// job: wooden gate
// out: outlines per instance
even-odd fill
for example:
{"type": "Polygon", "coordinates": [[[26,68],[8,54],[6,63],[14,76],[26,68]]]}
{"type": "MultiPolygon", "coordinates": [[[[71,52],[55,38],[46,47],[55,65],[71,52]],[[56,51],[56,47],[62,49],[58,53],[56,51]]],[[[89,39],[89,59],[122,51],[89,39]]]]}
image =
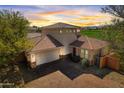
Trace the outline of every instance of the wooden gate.
{"type": "Polygon", "coordinates": [[[101,68],[106,67],[110,68],[114,70],[119,70],[120,66],[120,61],[118,57],[114,54],[110,54],[106,56],[100,58],[100,63],[99,67],[101,68]]]}

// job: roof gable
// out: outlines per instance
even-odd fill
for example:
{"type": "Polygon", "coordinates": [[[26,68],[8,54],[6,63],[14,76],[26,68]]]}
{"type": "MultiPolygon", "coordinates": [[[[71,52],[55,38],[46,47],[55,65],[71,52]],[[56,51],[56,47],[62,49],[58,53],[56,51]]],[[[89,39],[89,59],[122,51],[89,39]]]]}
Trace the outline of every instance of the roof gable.
{"type": "Polygon", "coordinates": [[[75,44],[69,44],[72,46],[80,47],[81,48],[93,50],[94,49],[99,49],[104,47],[110,44],[106,41],[100,40],[93,38],[91,38],[86,36],[82,36],[78,38],[79,39],[75,41],[75,44]],[[79,44],[79,40],[81,42],[85,42],[83,43],[79,46],[78,42],[79,44]]]}
{"type": "Polygon", "coordinates": [[[69,24],[60,22],[50,25],[46,26],[44,26],[43,29],[49,29],[52,28],[50,29],[55,28],[81,28],[81,27],[69,24]]]}
{"type": "Polygon", "coordinates": [[[44,37],[40,37],[42,36],[29,39],[31,40],[31,41],[34,45],[34,47],[28,52],[40,51],[44,50],[51,49],[63,46],[62,44],[50,35],[45,35],[44,37]]]}
{"type": "Polygon", "coordinates": [[[53,42],[55,46],[58,47],[63,46],[61,43],[50,35],[47,35],[47,37],[51,40],[52,44],[53,42]]]}

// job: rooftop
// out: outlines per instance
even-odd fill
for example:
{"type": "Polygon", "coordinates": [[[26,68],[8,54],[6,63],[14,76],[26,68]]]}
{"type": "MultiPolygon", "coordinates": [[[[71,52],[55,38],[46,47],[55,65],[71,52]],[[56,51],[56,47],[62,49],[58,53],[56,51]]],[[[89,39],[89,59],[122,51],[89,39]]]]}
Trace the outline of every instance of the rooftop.
{"type": "Polygon", "coordinates": [[[93,38],[85,36],[82,36],[78,38],[79,39],[75,41],[70,44],[71,46],[78,47],[86,49],[88,49],[92,50],[93,48],[93,50],[102,48],[110,44],[106,41],[100,40],[93,38]]]}
{"type": "Polygon", "coordinates": [[[81,27],[69,24],[60,22],[50,25],[46,26],[44,26],[43,29],[50,29],[53,28],[51,29],[58,28],[81,28],[81,27]]]}
{"type": "Polygon", "coordinates": [[[46,35],[42,36],[38,36],[30,38],[28,39],[33,43],[34,47],[30,50],[29,51],[29,52],[33,52],[40,51],[48,49],[51,49],[63,46],[60,42],[50,35],[46,35]]]}

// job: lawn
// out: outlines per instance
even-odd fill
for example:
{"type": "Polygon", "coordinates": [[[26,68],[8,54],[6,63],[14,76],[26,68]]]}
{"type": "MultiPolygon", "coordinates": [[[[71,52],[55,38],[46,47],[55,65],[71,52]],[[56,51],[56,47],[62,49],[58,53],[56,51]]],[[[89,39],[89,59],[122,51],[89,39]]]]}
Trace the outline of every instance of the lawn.
{"type": "Polygon", "coordinates": [[[81,33],[81,35],[88,35],[86,36],[91,37],[99,39],[103,39],[103,31],[101,30],[82,30],[81,33]]]}

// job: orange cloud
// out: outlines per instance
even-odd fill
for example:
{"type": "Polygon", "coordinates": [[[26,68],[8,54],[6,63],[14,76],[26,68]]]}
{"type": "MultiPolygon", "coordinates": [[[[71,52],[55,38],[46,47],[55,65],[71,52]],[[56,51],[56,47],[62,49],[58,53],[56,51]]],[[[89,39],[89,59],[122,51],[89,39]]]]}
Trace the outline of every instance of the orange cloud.
{"type": "Polygon", "coordinates": [[[76,10],[58,10],[60,11],[56,11],[44,12],[37,13],[36,15],[46,15],[44,16],[53,15],[62,14],[67,15],[80,14],[80,11],[76,10]]]}
{"type": "Polygon", "coordinates": [[[79,26],[92,26],[101,25],[105,24],[105,22],[69,22],[72,24],[79,26]]]}
{"type": "Polygon", "coordinates": [[[90,26],[101,25],[105,23],[106,22],[89,22],[81,24],[83,26],[90,26]]]}
{"type": "Polygon", "coordinates": [[[100,15],[97,15],[93,16],[82,16],[78,18],[74,19],[77,20],[95,20],[99,19],[106,18],[106,16],[100,15]]]}
{"type": "Polygon", "coordinates": [[[91,22],[93,21],[89,22],[72,22],[64,21],[60,20],[62,21],[57,20],[59,21],[51,20],[30,20],[31,24],[32,25],[43,26],[51,24],[58,22],[63,22],[75,25],[80,26],[93,26],[102,25],[106,23],[104,22],[93,22],[95,21],[91,22]]]}
{"type": "Polygon", "coordinates": [[[34,20],[29,20],[29,21],[31,24],[31,26],[35,25],[39,26],[43,26],[42,25],[50,23],[50,20],[46,19],[36,20],[32,19],[34,20]]]}
{"type": "Polygon", "coordinates": [[[102,25],[109,21],[111,17],[107,15],[104,15],[100,13],[98,15],[98,13],[95,15],[89,15],[81,16],[85,13],[83,13],[79,10],[62,10],[60,11],[43,12],[39,12],[34,14],[29,13],[31,14],[29,15],[35,19],[31,19],[30,17],[29,21],[31,22],[31,25],[43,26],[51,24],[58,22],[64,22],[80,26],[89,26],[102,25]],[[67,17],[70,19],[65,19],[62,17],[55,16],[58,14],[68,15],[67,17]],[[75,18],[68,17],[72,15],[76,15],[75,18]]]}

